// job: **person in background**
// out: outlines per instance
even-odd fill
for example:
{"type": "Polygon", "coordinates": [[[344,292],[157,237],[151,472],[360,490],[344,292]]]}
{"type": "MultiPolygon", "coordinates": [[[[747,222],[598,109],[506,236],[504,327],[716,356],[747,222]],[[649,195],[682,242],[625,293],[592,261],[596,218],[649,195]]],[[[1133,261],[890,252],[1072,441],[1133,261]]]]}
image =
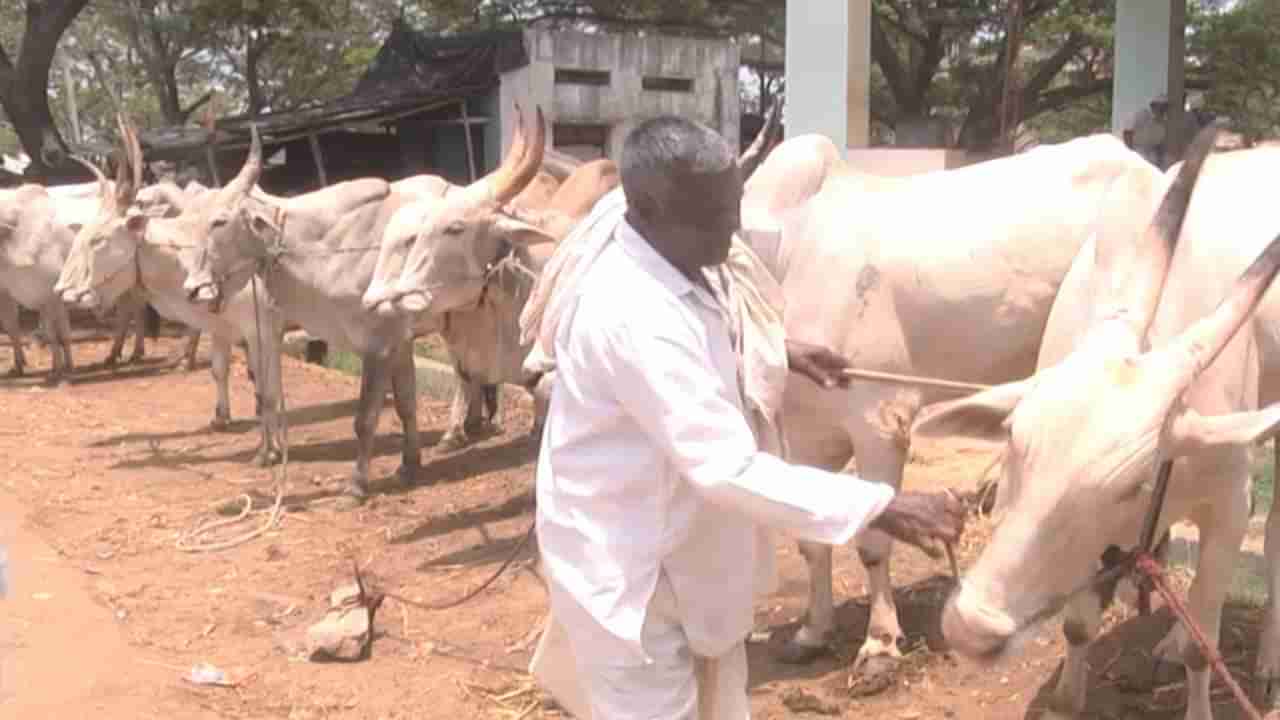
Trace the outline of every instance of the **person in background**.
{"type": "Polygon", "coordinates": [[[1147,107],[1140,108],[1130,115],[1122,129],[1122,136],[1126,145],[1137,152],[1154,165],[1162,170],[1166,169],[1165,158],[1169,102],[1166,93],[1161,93],[1151,100],[1147,107]]]}

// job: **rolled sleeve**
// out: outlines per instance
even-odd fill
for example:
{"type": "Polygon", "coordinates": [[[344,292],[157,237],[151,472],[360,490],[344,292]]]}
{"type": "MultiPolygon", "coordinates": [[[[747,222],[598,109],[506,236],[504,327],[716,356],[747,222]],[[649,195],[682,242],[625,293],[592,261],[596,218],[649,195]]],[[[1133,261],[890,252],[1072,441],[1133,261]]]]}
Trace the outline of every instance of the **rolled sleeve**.
{"type": "Polygon", "coordinates": [[[830,544],[845,544],[884,510],[894,493],[892,487],[850,475],[791,464],[761,451],[742,411],[730,398],[735,390],[726,387],[692,328],[618,322],[587,334],[583,339],[584,358],[608,374],[615,399],[693,487],[711,503],[743,513],[755,521],[804,540],[830,544]]]}

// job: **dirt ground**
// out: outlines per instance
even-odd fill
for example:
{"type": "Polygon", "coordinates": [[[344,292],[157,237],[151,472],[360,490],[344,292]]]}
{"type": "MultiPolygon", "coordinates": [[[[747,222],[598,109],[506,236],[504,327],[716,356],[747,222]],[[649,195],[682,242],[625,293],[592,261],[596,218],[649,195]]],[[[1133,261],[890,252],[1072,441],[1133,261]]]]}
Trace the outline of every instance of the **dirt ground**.
{"type": "MultiPolygon", "coordinates": [[[[289,641],[323,614],[328,592],[352,579],[352,557],[380,587],[435,603],[458,597],[489,575],[514,547],[531,523],[532,459],[530,402],[518,391],[503,392],[503,433],[456,453],[434,454],[448,408],[441,402],[421,399],[419,421],[425,443],[423,478],[433,483],[407,491],[395,484],[400,427],[389,405],[383,415],[373,469],[378,495],[360,510],[343,512],[332,503],[355,458],[351,418],[357,379],[285,358],[291,446],[284,514],[277,528],[233,550],[193,554],[177,549],[178,537],[246,494],[255,512],[236,528],[247,530],[262,522],[275,492],[272,472],[248,465],[257,439],[243,357],[237,351],[232,378],[234,427],[228,434],[209,431],[215,393],[207,369],[207,339],[196,372],[167,368],[159,361],[180,344],[174,336],[150,345],[150,362],[110,373],[92,365],[106,355],[106,344],[97,335],[80,339],[72,351],[81,367],[71,383],[58,389],[43,385],[50,354],[28,342],[34,377],[0,380],[0,540],[9,546],[13,577],[10,598],[0,603],[0,718],[254,718],[391,720],[401,718],[549,718],[562,716],[541,698],[526,673],[534,630],[545,608],[545,595],[530,571],[510,571],[476,599],[457,609],[427,613],[387,599],[376,617],[376,636],[369,659],[354,663],[312,663],[289,656],[289,641]],[[196,686],[183,677],[201,661],[225,670],[236,687],[196,686]]],[[[758,609],[758,641],[749,644],[754,717],[1039,718],[1064,650],[1057,624],[1045,625],[1017,660],[993,669],[978,668],[947,654],[937,627],[937,610],[952,586],[946,565],[899,546],[892,567],[910,647],[893,685],[866,696],[852,680],[851,661],[866,623],[865,576],[852,547],[836,549],[836,584],[840,627],[832,655],[806,668],[773,662],[767,633],[793,627],[803,607],[808,578],[794,544],[779,544],[781,589],[758,609]]],[[[1142,619],[1115,610],[1112,631],[1093,649],[1090,718],[1181,718],[1183,694],[1180,672],[1157,678],[1145,656],[1171,622],[1163,611],[1142,619]]],[[[915,450],[906,485],[972,490],[988,458],[935,445],[915,450]]],[[[1225,654],[1239,675],[1252,666],[1259,611],[1231,607],[1224,631],[1225,654]]],[[[979,551],[981,531],[959,548],[962,569],[979,551]]],[[[1218,720],[1239,716],[1222,690],[1218,720]]],[[[0,372],[9,367],[8,346],[0,347],[0,372]]]]}

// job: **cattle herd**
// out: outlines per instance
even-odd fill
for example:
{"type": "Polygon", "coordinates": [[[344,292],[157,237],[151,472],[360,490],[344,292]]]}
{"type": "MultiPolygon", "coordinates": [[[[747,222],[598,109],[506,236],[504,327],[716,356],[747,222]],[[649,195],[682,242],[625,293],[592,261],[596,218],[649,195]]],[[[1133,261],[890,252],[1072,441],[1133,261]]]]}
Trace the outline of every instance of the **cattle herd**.
{"type": "MultiPolygon", "coordinates": [[[[825,136],[799,136],[766,149],[764,131],[744,157],[743,238],[783,286],[788,336],[831,347],[862,369],[983,383],[991,388],[957,400],[935,388],[856,382],[847,390],[827,391],[797,376],[788,381],[783,414],[788,452],[794,461],[838,471],[854,459],[860,476],[899,487],[912,437],[969,437],[988,441],[1003,452],[1002,521],[942,611],[942,631],[956,652],[983,661],[999,660],[1034,621],[1061,612],[1069,652],[1051,702],[1051,716],[1074,717],[1085,708],[1086,650],[1099,630],[1106,592],[1069,593],[1095,573],[1107,548],[1132,546],[1150,499],[1156,465],[1175,461],[1158,532],[1185,518],[1199,526],[1201,547],[1189,603],[1194,618],[1213,640],[1250,510],[1249,448],[1280,424],[1280,300],[1266,292],[1280,265],[1280,209],[1270,183],[1280,149],[1264,147],[1214,155],[1212,127],[1198,135],[1185,160],[1163,173],[1109,135],[1090,136],[959,169],[901,178],[871,176],[848,167],[825,136]]],[[[575,163],[546,148],[546,124],[539,108],[530,130],[517,105],[519,119],[509,154],[491,174],[464,186],[428,174],[395,181],[360,178],[294,197],[271,196],[257,185],[264,161],[256,129],[243,170],[222,188],[141,184],[142,156],[135,129],[122,117],[119,172],[113,182],[90,164],[98,182],[58,189],[29,185],[0,192],[0,320],[14,341],[14,374],[24,372],[16,304],[37,310],[52,347],[54,376],[71,371],[66,305],[119,312],[111,363],[144,303],[191,329],[189,359],[201,333],[209,333],[217,397],[213,426],[229,423],[227,367],[233,344],[245,348],[259,400],[260,464],[278,463],[281,450],[281,339],[291,326],[361,355],[363,376],[354,426],[358,451],[347,494],[355,504],[367,494],[370,453],[383,397],[390,388],[404,430],[401,481],[421,482],[412,342],[438,332],[446,342],[459,379],[444,445],[456,449],[494,416],[496,384],[522,384],[545,413],[547,380],[524,372],[518,315],[557,243],[619,179],[611,160],[575,163]]],[[[864,672],[878,672],[898,662],[902,635],[890,577],[890,538],[870,531],[856,541],[869,579],[870,622],[856,664],[864,672]]],[[[802,628],[779,647],[785,660],[807,663],[824,650],[834,629],[831,548],[801,544],[811,579],[802,628]]],[[[1156,649],[1160,657],[1186,665],[1189,719],[1211,718],[1209,663],[1181,626],[1175,626],[1156,649]]],[[[1269,701],[1280,695],[1280,617],[1268,599],[1254,679],[1269,701]]],[[[1280,523],[1267,523],[1268,595],[1280,596],[1280,523]]],[[[139,325],[134,357],[144,352],[139,325]]]]}

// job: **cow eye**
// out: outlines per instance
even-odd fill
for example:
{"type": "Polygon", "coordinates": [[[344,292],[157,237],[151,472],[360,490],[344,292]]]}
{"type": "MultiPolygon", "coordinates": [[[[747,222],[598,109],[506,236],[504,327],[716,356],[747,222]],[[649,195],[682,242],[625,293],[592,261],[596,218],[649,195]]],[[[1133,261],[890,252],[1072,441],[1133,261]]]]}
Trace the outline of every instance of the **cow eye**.
{"type": "Polygon", "coordinates": [[[445,229],[445,234],[453,236],[459,235],[464,233],[466,229],[465,223],[459,221],[455,221],[447,226],[445,229]]]}
{"type": "Polygon", "coordinates": [[[228,223],[227,218],[223,216],[212,218],[211,225],[212,229],[217,229],[223,227],[228,223]]]}

